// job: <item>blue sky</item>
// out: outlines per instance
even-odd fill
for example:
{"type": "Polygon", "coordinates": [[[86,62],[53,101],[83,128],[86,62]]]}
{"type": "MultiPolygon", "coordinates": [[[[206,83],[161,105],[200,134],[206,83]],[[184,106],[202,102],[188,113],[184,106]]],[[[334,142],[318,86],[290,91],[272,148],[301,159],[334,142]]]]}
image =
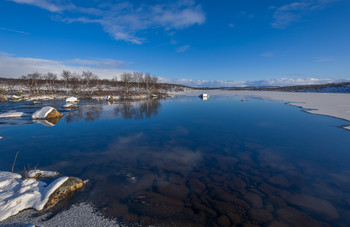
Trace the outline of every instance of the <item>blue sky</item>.
{"type": "Polygon", "coordinates": [[[50,71],[59,72],[64,68],[74,71],[91,70],[103,77],[112,77],[126,71],[136,71],[147,72],[157,76],[189,84],[209,84],[214,81],[218,83],[250,81],[281,81],[281,77],[287,83],[304,83],[324,81],[350,78],[350,1],[346,0],[268,0],[196,1],[192,0],[166,1],[153,0],[149,1],[47,0],[0,0],[0,77],[17,77],[31,71],[45,72],[50,71]]]}

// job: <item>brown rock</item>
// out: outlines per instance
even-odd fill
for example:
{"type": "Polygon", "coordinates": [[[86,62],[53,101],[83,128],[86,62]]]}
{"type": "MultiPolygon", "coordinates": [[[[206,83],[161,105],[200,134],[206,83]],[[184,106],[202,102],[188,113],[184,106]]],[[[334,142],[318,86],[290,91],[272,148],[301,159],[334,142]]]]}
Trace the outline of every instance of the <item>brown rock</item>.
{"type": "Polygon", "coordinates": [[[160,193],[168,197],[179,200],[184,200],[187,196],[189,192],[188,188],[182,185],[177,185],[169,182],[163,181],[159,183],[158,182],[157,188],[160,193]]]}
{"type": "Polygon", "coordinates": [[[256,209],[250,209],[248,212],[248,214],[251,219],[259,224],[262,224],[272,220],[273,218],[273,217],[270,212],[266,211],[268,210],[256,209]]]}
{"type": "Polygon", "coordinates": [[[247,193],[246,193],[244,197],[245,199],[252,207],[256,208],[260,208],[264,205],[263,204],[262,200],[260,196],[254,193],[249,192],[247,193]]]}
{"type": "Polygon", "coordinates": [[[245,190],[246,186],[246,183],[241,179],[237,177],[233,177],[228,184],[228,185],[231,189],[236,190],[241,192],[241,191],[245,190]]]}
{"type": "Polygon", "coordinates": [[[49,113],[48,114],[46,117],[46,119],[56,118],[60,118],[64,115],[63,114],[59,112],[55,109],[51,109],[53,110],[49,113]]]}
{"type": "Polygon", "coordinates": [[[290,187],[290,183],[289,182],[283,175],[280,174],[278,175],[273,176],[267,180],[272,184],[279,186],[286,187],[286,188],[290,187]]]}
{"type": "Polygon", "coordinates": [[[45,205],[45,207],[49,207],[55,204],[59,201],[74,193],[78,190],[83,187],[84,183],[81,179],[74,177],[69,177],[66,181],[51,194],[48,201],[45,205]]]}
{"type": "Polygon", "coordinates": [[[241,217],[237,214],[235,213],[229,213],[227,214],[233,224],[236,225],[240,224],[242,220],[241,221],[241,217]]]}
{"type": "Polygon", "coordinates": [[[191,192],[193,192],[197,194],[201,194],[205,191],[206,187],[205,184],[204,184],[200,181],[196,179],[191,178],[188,182],[188,186],[189,186],[191,192]]]}
{"type": "Polygon", "coordinates": [[[217,223],[220,227],[226,227],[231,226],[231,224],[229,219],[226,215],[222,215],[218,218],[217,223]]]}

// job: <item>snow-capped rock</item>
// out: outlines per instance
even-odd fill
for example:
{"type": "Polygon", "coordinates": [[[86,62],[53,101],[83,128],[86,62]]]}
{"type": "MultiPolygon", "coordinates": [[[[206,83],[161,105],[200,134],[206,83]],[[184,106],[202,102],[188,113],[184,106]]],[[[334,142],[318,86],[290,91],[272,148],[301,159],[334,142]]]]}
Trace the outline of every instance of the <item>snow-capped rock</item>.
{"type": "Polygon", "coordinates": [[[62,108],[69,108],[74,109],[72,108],[76,108],[78,107],[74,104],[70,102],[67,103],[62,106],[62,108]]]}
{"type": "Polygon", "coordinates": [[[9,112],[8,112],[0,114],[0,118],[16,118],[24,116],[24,113],[23,112],[11,111],[9,112]]]}
{"type": "Polygon", "coordinates": [[[32,115],[32,119],[43,119],[58,118],[64,116],[54,108],[49,106],[46,106],[37,111],[32,115]]]}
{"type": "Polygon", "coordinates": [[[0,221],[7,219],[7,218],[16,214],[23,210],[30,208],[33,208],[37,210],[42,210],[48,201],[51,194],[53,194],[64,182],[68,180],[68,177],[62,177],[57,179],[47,186],[46,183],[31,178],[27,179],[22,179],[21,175],[14,173],[0,171],[0,221]]]}
{"type": "Polygon", "coordinates": [[[15,101],[19,101],[23,99],[23,97],[15,95],[12,95],[10,99],[11,100],[15,101]]]}
{"type": "Polygon", "coordinates": [[[66,100],[67,104],[68,102],[75,103],[79,102],[79,99],[75,97],[70,97],[66,98],[66,100]]]}

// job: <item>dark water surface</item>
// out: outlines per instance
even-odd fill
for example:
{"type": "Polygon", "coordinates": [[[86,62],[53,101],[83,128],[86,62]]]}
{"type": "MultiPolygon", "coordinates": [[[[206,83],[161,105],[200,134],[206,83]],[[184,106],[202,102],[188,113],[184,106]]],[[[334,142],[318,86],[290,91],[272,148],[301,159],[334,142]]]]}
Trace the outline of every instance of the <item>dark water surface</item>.
{"type": "Polygon", "coordinates": [[[88,201],[99,208],[104,215],[115,218],[124,223],[133,224],[171,226],[225,226],[251,224],[267,226],[350,226],[350,132],[340,128],[346,121],[324,116],[307,114],[300,109],[277,102],[249,98],[245,103],[234,97],[211,97],[207,102],[194,97],[183,97],[168,100],[147,100],[135,102],[116,102],[112,104],[94,101],[81,101],[77,110],[65,111],[60,108],[65,101],[48,101],[37,104],[26,102],[0,104],[0,113],[15,109],[27,113],[27,117],[15,120],[0,119],[0,136],[5,137],[0,142],[0,169],[10,171],[15,154],[19,151],[15,172],[23,173],[24,166],[34,168],[59,171],[61,175],[74,176],[90,180],[89,184],[72,198],[74,202],[88,201]],[[64,113],[64,117],[52,128],[30,121],[30,114],[47,103],[64,113]]]}

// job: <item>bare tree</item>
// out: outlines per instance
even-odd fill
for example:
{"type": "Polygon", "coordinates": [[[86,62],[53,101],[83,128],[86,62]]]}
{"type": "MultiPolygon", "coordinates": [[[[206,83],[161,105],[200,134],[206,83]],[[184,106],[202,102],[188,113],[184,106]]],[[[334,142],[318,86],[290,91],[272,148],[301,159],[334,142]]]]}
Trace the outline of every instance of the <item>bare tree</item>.
{"type": "Polygon", "coordinates": [[[146,73],[144,77],[144,84],[145,88],[148,93],[155,92],[157,90],[157,86],[158,78],[154,76],[149,75],[151,74],[146,73]]]}
{"type": "Polygon", "coordinates": [[[91,93],[93,92],[92,88],[95,86],[98,86],[98,81],[99,79],[97,75],[89,71],[83,71],[82,76],[83,82],[84,80],[85,89],[89,89],[91,93]]]}
{"type": "Polygon", "coordinates": [[[40,73],[36,72],[28,74],[25,76],[23,76],[20,78],[24,80],[27,87],[30,93],[34,94],[38,94],[39,92],[39,81],[42,77],[42,75],[40,73]]]}
{"type": "Polygon", "coordinates": [[[57,79],[57,74],[50,72],[49,72],[42,77],[45,79],[47,87],[49,93],[54,94],[56,91],[55,83],[57,79]]]}
{"type": "Polygon", "coordinates": [[[133,75],[133,80],[136,84],[139,91],[140,89],[140,88],[143,82],[143,73],[138,72],[134,72],[133,75]]]}
{"type": "Polygon", "coordinates": [[[80,75],[75,73],[74,72],[71,76],[70,80],[70,84],[71,92],[76,95],[77,94],[79,93],[81,83],[82,79],[80,75]]]}
{"type": "Polygon", "coordinates": [[[70,81],[72,77],[72,73],[70,71],[64,70],[63,71],[61,75],[62,79],[64,82],[64,86],[66,89],[67,93],[68,93],[70,84],[70,81]]]}
{"type": "Polygon", "coordinates": [[[132,74],[130,73],[123,73],[121,76],[121,81],[126,93],[129,94],[130,89],[132,85],[132,74]]]}

